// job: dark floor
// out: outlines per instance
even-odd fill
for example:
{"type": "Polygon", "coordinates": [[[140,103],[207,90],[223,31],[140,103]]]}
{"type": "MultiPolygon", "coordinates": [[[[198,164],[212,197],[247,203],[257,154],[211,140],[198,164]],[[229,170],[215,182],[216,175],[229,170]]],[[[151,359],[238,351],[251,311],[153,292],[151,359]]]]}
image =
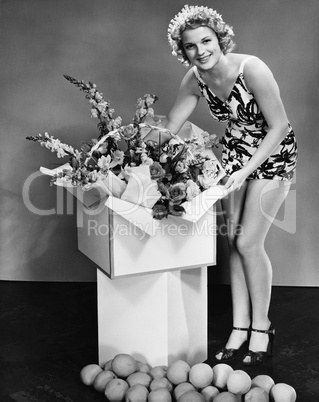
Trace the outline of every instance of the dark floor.
{"type": "MultiPolygon", "coordinates": [[[[104,395],[96,392],[93,388],[84,386],[79,379],[79,372],[82,367],[90,363],[97,363],[97,324],[96,283],[48,283],[0,282],[0,402],[71,402],[106,401],[104,395]]],[[[253,368],[245,368],[249,375],[268,374],[277,382],[284,382],[294,386],[298,395],[298,402],[319,402],[319,313],[319,288],[274,287],[271,311],[271,318],[276,329],[275,354],[266,364],[253,368]]],[[[228,335],[231,325],[231,311],[229,286],[224,285],[209,286],[209,364],[216,364],[213,358],[214,351],[221,346],[228,335]]],[[[231,365],[236,369],[243,369],[239,361],[231,365]]]]}

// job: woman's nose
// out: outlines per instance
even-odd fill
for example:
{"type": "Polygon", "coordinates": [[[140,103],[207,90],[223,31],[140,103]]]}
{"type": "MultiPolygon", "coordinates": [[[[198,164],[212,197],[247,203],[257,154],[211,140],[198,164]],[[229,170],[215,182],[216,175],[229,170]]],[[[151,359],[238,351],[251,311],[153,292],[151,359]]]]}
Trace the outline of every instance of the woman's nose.
{"type": "Polygon", "coordinates": [[[198,55],[200,55],[204,54],[205,51],[203,46],[202,45],[198,45],[197,47],[197,51],[198,55]]]}

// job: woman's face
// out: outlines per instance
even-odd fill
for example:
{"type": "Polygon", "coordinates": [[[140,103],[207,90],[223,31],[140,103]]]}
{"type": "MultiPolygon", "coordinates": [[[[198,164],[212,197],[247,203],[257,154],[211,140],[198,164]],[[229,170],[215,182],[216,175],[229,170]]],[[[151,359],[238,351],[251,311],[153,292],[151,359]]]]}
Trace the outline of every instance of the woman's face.
{"type": "Polygon", "coordinates": [[[206,26],[200,26],[194,29],[186,29],[182,34],[182,42],[185,53],[190,63],[196,66],[202,70],[207,70],[213,68],[219,60],[222,54],[216,33],[210,28],[206,26]]]}

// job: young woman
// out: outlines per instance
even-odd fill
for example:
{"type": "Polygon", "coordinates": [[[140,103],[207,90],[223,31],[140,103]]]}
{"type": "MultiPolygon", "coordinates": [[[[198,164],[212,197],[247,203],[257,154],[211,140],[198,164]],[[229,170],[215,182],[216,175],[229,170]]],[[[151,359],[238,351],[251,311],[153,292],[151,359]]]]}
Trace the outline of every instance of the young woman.
{"type": "Polygon", "coordinates": [[[221,162],[226,174],[225,187],[235,190],[222,203],[228,219],[236,226],[241,225],[241,234],[232,238],[229,234],[230,258],[230,272],[233,312],[233,328],[225,347],[216,353],[216,359],[221,362],[232,360],[245,342],[249,341],[248,352],[244,355],[243,365],[255,365],[263,362],[272,346],[275,331],[268,317],[271,296],[272,276],[272,266],[264,247],[265,239],[272,222],[269,216],[274,218],[287,193],[296,166],[297,152],[295,136],[287,118],[276,81],[266,64],[257,57],[248,55],[231,53],[234,47],[232,29],[214,9],[200,6],[185,6],[181,11],[170,23],[168,31],[168,38],[173,53],[185,66],[191,66],[182,81],[176,101],[164,122],[165,127],[173,133],[177,133],[196,107],[201,96],[206,99],[212,118],[228,124],[222,142],[223,146],[221,162]]]}

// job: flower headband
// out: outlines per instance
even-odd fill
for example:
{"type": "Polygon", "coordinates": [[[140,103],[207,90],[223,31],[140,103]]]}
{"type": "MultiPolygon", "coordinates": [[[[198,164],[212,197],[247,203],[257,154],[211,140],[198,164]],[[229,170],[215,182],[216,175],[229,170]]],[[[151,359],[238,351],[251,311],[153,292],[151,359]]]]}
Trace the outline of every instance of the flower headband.
{"type": "Polygon", "coordinates": [[[214,30],[218,37],[222,50],[226,53],[231,51],[235,45],[231,38],[234,34],[232,28],[224,22],[221,15],[211,8],[203,6],[193,6],[185,5],[179,13],[170,21],[168,29],[168,41],[171,47],[173,55],[178,57],[179,60],[184,64],[188,66],[189,62],[184,53],[181,44],[181,35],[184,30],[195,21],[207,26],[214,30]]]}

